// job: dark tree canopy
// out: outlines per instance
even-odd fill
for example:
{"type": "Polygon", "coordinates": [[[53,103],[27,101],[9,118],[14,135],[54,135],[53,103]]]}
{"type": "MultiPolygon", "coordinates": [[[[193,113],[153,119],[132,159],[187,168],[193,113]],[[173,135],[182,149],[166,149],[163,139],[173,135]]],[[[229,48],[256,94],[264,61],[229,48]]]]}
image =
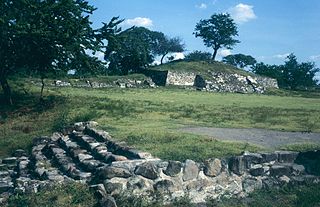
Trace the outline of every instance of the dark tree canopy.
{"type": "Polygon", "coordinates": [[[196,61],[206,61],[211,60],[211,55],[212,57],[211,53],[207,52],[204,52],[196,50],[197,51],[194,51],[190,53],[185,56],[185,60],[196,61]]]}
{"type": "Polygon", "coordinates": [[[152,45],[156,44],[155,38],[158,34],[143,27],[132,27],[116,35],[114,43],[108,45],[106,53],[105,59],[110,62],[108,71],[113,74],[124,75],[141,71],[141,70],[145,69],[148,64],[152,63],[154,59],[152,51],[152,45]]]}
{"type": "Polygon", "coordinates": [[[278,83],[281,88],[285,88],[294,90],[301,89],[306,89],[314,87],[318,84],[315,78],[316,73],[320,71],[318,68],[316,68],[314,63],[310,62],[305,62],[299,63],[295,55],[291,53],[287,58],[284,65],[267,65],[263,63],[259,63],[254,66],[253,70],[256,74],[268,76],[277,79],[278,83]]]}
{"type": "Polygon", "coordinates": [[[0,64],[1,84],[8,102],[12,103],[11,99],[10,88],[7,83],[7,79],[10,75],[15,74],[22,68],[30,72],[38,74],[43,79],[50,73],[54,73],[57,71],[65,71],[69,70],[71,66],[76,67],[85,67],[92,68],[92,65],[99,64],[98,60],[86,54],[86,50],[90,49],[94,51],[99,48],[100,43],[96,41],[94,32],[89,21],[89,16],[95,9],[84,0],[59,0],[55,1],[47,0],[27,0],[3,0],[0,4],[0,30],[1,28],[0,37],[1,45],[0,49],[1,59],[0,64]]]}
{"type": "Polygon", "coordinates": [[[159,33],[159,31],[157,35],[157,40],[155,45],[153,45],[153,51],[155,55],[160,55],[161,57],[161,64],[163,64],[163,61],[166,55],[170,53],[181,52],[183,52],[185,48],[185,46],[182,42],[181,38],[177,37],[171,38],[167,36],[166,37],[163,33],[159,33]]]}
{"type": "Polygon", "coordinates": [[[224,48],[231,49],[236,44],[240,41],[233,38],[238,35],[237,27],[230,15],[221,13],[217,14],[212,15],[210,19],[200,20],[200,22],[196,25],[194,33],[196,37],[199,37],[203,39],[205,46],[213,48],[214,52],[211,59],[215,60],[217,53],[220,48],[224,48]]]}
{"type": "Polygon", "coordinates": [[[222,61],[225,63],[232,65],[236,67],[242,68],[242,69],[248,66],[253,66],[258,62],[253,57],[249,55],[240,54],[237,54],[233,55],[229,55],[225,57],[224,57],[222,61]]]}

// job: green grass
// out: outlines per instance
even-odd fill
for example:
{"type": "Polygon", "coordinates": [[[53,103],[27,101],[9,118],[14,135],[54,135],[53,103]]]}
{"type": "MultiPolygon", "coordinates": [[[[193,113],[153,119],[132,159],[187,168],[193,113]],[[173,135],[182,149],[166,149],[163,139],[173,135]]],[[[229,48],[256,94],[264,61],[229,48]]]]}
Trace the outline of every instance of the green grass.
{"type": "Polygon", "coordinates": [[[88,186],[76,183],[71,184],[59,185],[46,188],[37,193],[33,193],[30,195],[17,195],[10,197],[8,207],[68,207],[92,207],[96,206],[97,201],[94,197],[92,192],[90,192],[88,186]]]}
{"type": "Polygon", "coordinates": [[[111,133],[114,138],[121,141],[125,141],[129,144],[139,149],[150,152],[154,155],[164,159],[172,159],[181,160],[188,159],[201,160],[211,157],[223,157],[238,154],[245,150],[253,151],[266,150],[258,146],[253,146],[246,143],[223,142],[208,137],[189,134],[180,132],[179,128],[187,126],[233,127],[242,128],[261,128],[290,131],[307,131],[320,132],[320,99],[291,96],[230,94],[201,92],[171,88],[145,89],[120,89],[116,88],[102,89],[74,88],[46,88],[44,92],[47,96],[44,103],[38,104],[39,88],[28,84],[24,86],[30,94],[24,95],[18,83],[15,88],[17,101],[15,107],[0,107],[0,156],[3,157],[8,155],[17,148],[29,149],[32,143],[32,139],[37,136],[50,135],[53,131],[61,129],[68,124],[80,121],[96,120],[100,124],[101,128],[111,133]]]}

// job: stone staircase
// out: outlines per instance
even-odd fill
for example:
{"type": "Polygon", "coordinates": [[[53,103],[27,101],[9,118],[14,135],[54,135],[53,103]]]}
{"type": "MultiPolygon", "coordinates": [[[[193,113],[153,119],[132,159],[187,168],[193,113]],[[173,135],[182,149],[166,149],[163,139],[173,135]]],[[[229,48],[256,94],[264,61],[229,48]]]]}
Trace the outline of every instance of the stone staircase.
{"type": "Polygon", "coordinates": [[[93,122],[88,123],[79,123],[75,124],[74,130],[66,135],[59,133],[55,133],[50,137],[41,137],[34,140],[32,151],[30,157],[24,150],[17,150],[13,155],[13,157],[9,157],[2,160],[0,166],[0,204],[4,202],[11,195],[21,193],[29,193],[36,192],[48,185],[69,182],[78,182],[90,184],[94,188],[98,183],[103,181],[96,177],[102,171],[114,162],[136,160],[143,160],[154,159],[149,153],[143,153],[125,146],[124,143],[117,143],[113,141],[109,134],[103,131],[97,130],[89,127],[95,123],[93,122]]]}
{"type": "Polygon", "coordinates": [[[169,202],[179,197],[188,196],[194,204],[204,202],[207,197],[219,199],[223,196],[232,197],[245,197],[254,190],[290,184],[320,183],[320,178],[316,176],[318,172],[314,170],[315,163],[319,163],[320,151],[312,151],[303,153],[282,151],[267,153],[252,153],[246,152],[240,156],[236,156],[225,159],[210,159],[203,163],[197,163],[191,160],[183,162],[173,161],[164,161],[153,157],[148,153],[138,151],[129,147],[125,143],[115,142],[108,133],[94,128],[97,123],[93,122],[84,123],[76,123],[66,134],[55,133],[50,137],[41,137],[34,140],[30,157],[24,150],[16,150],[11,157],[0,160],[0,206],[5,204],[10,195],[37,192],[47,186],[61,183],[76,182],[88,184],[100,202],[100,206],[117,206],[113,197],[120,196],[124,193],[131,196],[142,196],[150,198],[156,194],[161,194],[165,201],[169,202]]]}

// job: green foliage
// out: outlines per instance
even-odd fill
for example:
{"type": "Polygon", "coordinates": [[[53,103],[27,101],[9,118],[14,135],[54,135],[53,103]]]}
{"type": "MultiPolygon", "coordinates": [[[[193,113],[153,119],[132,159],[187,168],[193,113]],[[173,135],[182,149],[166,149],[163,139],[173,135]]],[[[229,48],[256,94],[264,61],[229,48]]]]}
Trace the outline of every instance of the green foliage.
{"type": "Polygon", "coordinates": [[[185,56],[185,60],[190,61],[207,61],[211,60],[211,53],[207,52],[204,52],[196,50],[197,51],[194,51],[190,53],[185,56]]]}
{"type": "Polygon", "coordinates": [[[95,199],[93,193],[90,192],[88,186],[76,183],[71,183],[73,184],[58,185],[51,187],[49,187],[37,193],[30,194],[24,195],[17,195],[10,198],[8,207],[38,207],[42,206],[51,207],[94,207],[97,201],[95,199]]]}
{"type": "Polygon", "coordinates": [[[221,14],[216,14],[212,15],[210,19],[202,20],[196,25],[194,33],[196,37],[199,37],[203,39],[205,46],[213,48],[214,52],[212,58],[214,61],[216,56],[219,49],[224,47],[228,49],[232,49],[235,44],[239,43],[239,40],[234,39],[234,36],[238,36],[238,32],[237,27],[233,20],[229,14],[219,13],[221,14]]]}
{"type": "Polygon", "coordinates": [[[253,72],[257,74],[271,77],[277,79],[279,87],[294,90],[307,90],[317,86],[317,81],[316,83],[315,77],[316,73],[320,70],[316,68],[314,63],[309,62],[305,62],[299,63],[295,55],[291,53],[287,58],[284,65],[267,65],[263,63],[256,64],[253,68],[253,72]]]}
{"type": "Polygon", "coordinates": [[[116,43],[111,44],[107,49],[106,54],[107,54],[106,59],[110,61],[109,72],[113,74],[126,75],[129,73],[134,73],[138,72],[142,70],[149,64],[153,62],[153,58],[151,48],[152,43],[156,32],[151,31],[143,27],[134,27],[126,30],[122,32],[116,36],[116,43]]]}
{"type": "Polygon", "coordinates": [[[253,57],[249,55],[240,54],[237,54],[233,55],[229,55],[225,57],[224,57],[222,61],[228,64],[232,65],[236,67],[242,68],[242,69],[246,67],[251,66],[251,67],[255,65],[257,61],[253,57]]]}
{"type": "Polygon", "coordinates": [[[183,52],[185,48],[184,44],[183,44],[181,39],[178,37],[171,38],[163,35],[159,37],[157,42],[156,43],[153,47],[154,54],[159,55],[161,55],[161,64],[163,64],[164,59],[167,54],[172,53],[179,52],[183,52]]]}
{"type": "MultiPolygon", "coordinates": [[[[41,1],[35,0],[26,1],[22,0],[10,1],[12,0],[5,0],[0,2],[0,31],[0,81],[7,101],[12,104],[10,87],[7,81],[9,76],[23,70],[28,74],[36,74],[43,79],[49,75],[58,73],[66,75],[66,71],[70,69],[80,69],[89,71],[101,68],[101,63],[97,58],[87,55],[86,50],[98,51],[102,45],[102,42],[97,41],[95,32],[91,27],[89,16],[95,9],[84,0],[61,0],[57,1],[45,0],[41,1]]],[[[43,89],[44,84],[41,91],[41,97],[43,89]]]]}

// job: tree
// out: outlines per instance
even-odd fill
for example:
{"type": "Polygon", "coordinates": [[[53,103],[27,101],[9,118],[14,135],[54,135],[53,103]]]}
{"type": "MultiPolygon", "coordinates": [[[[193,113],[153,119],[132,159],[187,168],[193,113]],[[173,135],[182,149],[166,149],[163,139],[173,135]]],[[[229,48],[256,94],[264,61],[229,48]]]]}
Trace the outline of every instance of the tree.
{"type": "Polygon", "coordinates": [[[212,55],[208,52],[204,52],[196,50],[197,51],[194,51],[186,55],[185,60],[196,61],[206,61],[210,60],[212,55]]]}
{"type": "Polygon", "coordinates": [[[236,67],[242,68],[242,69],[248,66],[253,66],[258,62],[253,57],[249,55],[240,54],[237,54],[233,55],[229,55],[225,57],[224,57],[222,61],[228,64],[232,65],[236,67]]]}
{"type": "Polygon", "coordinates": [[[216,14],[212,15],[210,19],[200,20],[200,22],[196,24],[194,35],[203,39],[205,46],[213,48],[214,51],[212,56],[212,60],[215,60],[217,53],[219,49],[224,47],[231,50],[234,45],[241,41],[234,39],[234,36],[238,36],[238,32],[237,27],[230,15],[221,13],[222,14],[216,14]]]}
{"type": "Polygon", "coordinates": [[[1,59],[1,83],[5,96],[9,103],[12,103],[9,84],[7,84],[7,79],[11,74],[15,74],[21,68],[31,71],[39,75],[42,81],[41,96],[42,97],[44,85],[43,79],[50,73],[55,73],[58,71],[66,71],[70,69],[70,66],[79,66],[80,60],[88,62],[91,64],[100,64],[100,62],[86,54],[86,50],[97,51],[102,44],[95,39],[95,34],[92,28],[89,20],[89,16],[95,9],[84,0],[59,0],[55,1],[47,0],[27,0],[5,0],[1,2],[0,26],[1,30],[1,59]]]}
{"type": "Polygon", "coordinates": [[[284,65],[266,65],[263,63],[259,63],[254,66],[252,71],[256,73],[256,74],[268,76],[277,79],[280,88],[285,88],[294,90],[301,89],[307,89],[313,87],[317,85],[315,78],[316,73],[320,71],[318,68],[316,68],[314,63],[310,62],[305,62],[299,63],[295,55],[291,53],[287,58],[284,65]]]}
{"type": "Polygon", "coordinates": [[[182,42],[182,40],[178,37],[171,38],[167,36],[160,32],[156,32],[158,33],[155,33],[155,40],[157,40],[153,46],[152,44],[152,50],[155,55],[160,55],[161,57],[161,63],[162,65],[165,57],[168,53],[183,52],[185,48],[185,46],[182,42]]]}

